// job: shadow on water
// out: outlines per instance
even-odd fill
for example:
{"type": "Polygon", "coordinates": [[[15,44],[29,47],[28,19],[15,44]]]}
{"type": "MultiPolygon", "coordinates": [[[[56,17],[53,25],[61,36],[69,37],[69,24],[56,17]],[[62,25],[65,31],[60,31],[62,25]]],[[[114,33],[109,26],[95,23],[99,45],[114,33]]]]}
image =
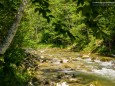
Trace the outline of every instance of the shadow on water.
{"type": "Polygon", "coordinates": [[[99,86],[98,85],[99,82],[99,85],[104,86],[115,86],[115,82],[112,81],[108,79],[95,74],[90,74],[82,72],[75,72],[76,77],[78,77],[82,78],[82,79],[81,83],[85,85],[91,83],[96,82],[94,81],[98,82],[97,85],[95,86],[99,86]],[[109,82],[109,83],[108,84],[108,82],[109,82]]]}

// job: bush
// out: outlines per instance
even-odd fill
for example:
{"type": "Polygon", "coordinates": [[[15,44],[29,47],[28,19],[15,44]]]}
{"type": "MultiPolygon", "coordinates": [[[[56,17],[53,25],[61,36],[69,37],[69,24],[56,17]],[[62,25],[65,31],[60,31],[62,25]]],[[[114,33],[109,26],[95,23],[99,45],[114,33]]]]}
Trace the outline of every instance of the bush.
{"type": "Polygon", "coordinates": [[[0,80],[0,84],[3,86],[25,86],[27,83],[29,79],[29,76],[25,70],[24,72],[21,66],[21,62],[25,56],[24,52],[21,48],[17,47],[13,48],[9,48],[6,52],[3,59],[3,63],[4,63],[2,67],[0,69],[0,75],[1,73],[0,80]]]}

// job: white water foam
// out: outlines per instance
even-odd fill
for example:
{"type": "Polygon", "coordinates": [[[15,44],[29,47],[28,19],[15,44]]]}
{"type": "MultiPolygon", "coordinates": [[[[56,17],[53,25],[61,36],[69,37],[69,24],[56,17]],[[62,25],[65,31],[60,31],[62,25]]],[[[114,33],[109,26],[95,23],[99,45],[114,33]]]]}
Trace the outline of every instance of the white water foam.
{"type": "Polygon", "coordinates": [[[115,79],[115,70],[111,69],[103,68],[99,70],[95,69],[92,69],[92,73],[93,72],[97,74],[99,74],[112,79],[115,79]]]}

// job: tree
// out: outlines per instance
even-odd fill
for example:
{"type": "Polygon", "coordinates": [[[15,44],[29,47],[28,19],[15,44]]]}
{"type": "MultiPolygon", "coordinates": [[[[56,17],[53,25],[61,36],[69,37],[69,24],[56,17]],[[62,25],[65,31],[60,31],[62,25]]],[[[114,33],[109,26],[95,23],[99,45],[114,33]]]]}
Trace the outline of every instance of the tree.
{"type": "Polygon", "coordinates": [[[6,50],[7,50],[15,35],[18,28],[20,22],[23,15],[23,12],[27,4],[27,0],[22,0],[22,1],[16,15],[16,17],[14,21],[14,22],[11,27],[8,31],[7,35],[3,40],[3,42],[0,46],[0,54],[4,54],[6,50]]]}
{"type": "MultiPolygon", "coordinates": [[[[113,36],[115,25],[113,23],[115,22],[114,20],[115,16],[113,14],[115,13],[115,9],[114,11],[115,7],[114,8],[113,4],[109,4],[105,3],[105,0],[102,0],[98,1],[103,3],[93,3],[97,0],[78,0],[78,7],[77,11],[82,11],[82,14],[86,17],[85,19],[85,23],[88,29],[89,27],[90,31],[90,34],[91,32],[93,36],[97,38],[95,39],[99,39],[103,40],[102,47],[101,46],[99,51],[107,53],[108,49],[110,52],[109,53],[114,53],[114,43],[113,45],[114,39],[113,40],[114,34],[113,36]],[[111,52],[111,48],[112,50],[113,51],[111,52]]],[[[109,2],[111,3],[115,0],[106,0],[106,2],[110,3],[109,2]]]]}

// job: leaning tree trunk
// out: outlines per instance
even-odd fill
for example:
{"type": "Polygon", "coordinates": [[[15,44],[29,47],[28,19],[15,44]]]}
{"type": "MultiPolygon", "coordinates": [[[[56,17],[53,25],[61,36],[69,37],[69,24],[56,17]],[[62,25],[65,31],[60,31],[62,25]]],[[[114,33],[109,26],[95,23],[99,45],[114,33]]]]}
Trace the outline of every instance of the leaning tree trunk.
{"type": "Polygon", "coordinates": [[[19,7],[18,11],[16,15],[16,17],[14,21],[14,22],[11,27],[8,31],[8,33],[6,37],[5,36],[5,40],[4,38],[2,42],[0,45],[0,54],[4,54],[8,48],[12,41],[16,33],[21,20],[23,15],[23,12],[27,4],[27,0],[22,0],[22,2],[19,7]]]}

